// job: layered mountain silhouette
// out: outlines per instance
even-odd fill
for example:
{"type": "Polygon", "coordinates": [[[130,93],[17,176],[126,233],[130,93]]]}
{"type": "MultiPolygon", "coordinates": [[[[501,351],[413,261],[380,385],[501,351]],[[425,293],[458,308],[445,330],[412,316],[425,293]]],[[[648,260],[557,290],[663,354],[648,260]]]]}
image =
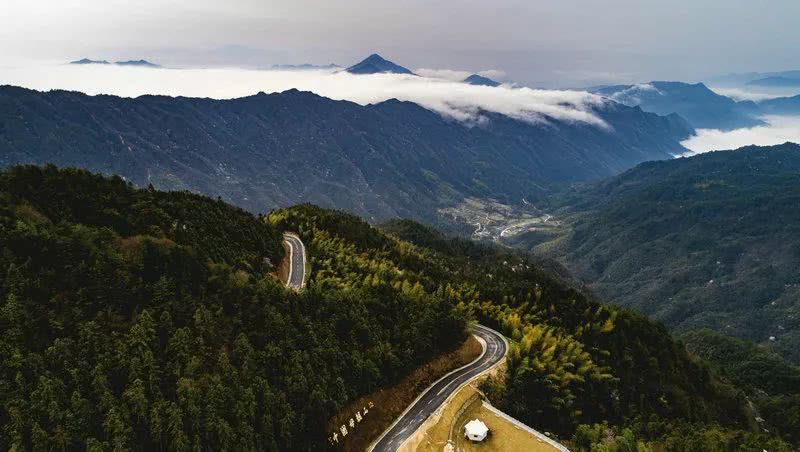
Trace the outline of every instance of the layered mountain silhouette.
{"type": "Polygon", "coordinates": [[[346,71],[353,74],[375,74],[382,73],[405,74],[413,74],[413,72],[408,69],[383,58],[377,54],[372,54],[360,62],[347,68],[346,71]]]}
{"type": "Polygon", "coordinates": [[[746,84],[755,80],[771,78],[779,78],[800,79],[800,70],[787,70],[789,71],[765,72],[759,72],[737,73],[728,74],[711,78],[710,81],[714,83],[718,83],[726,85],[731,85],[746,84]]]}
{"type": "Polygon", "coordinates": [[[455,205],[466,197],[493,198],[510,202],[538,199],[560,184],[600,179],[620,172],[643,161],[665,159],[686,151],[678,142],[692,130],[677,117],[663,117],[611,102],[594,111],[609,128],[548,118],[535,124],[484,111],[481,125],[467,125],[412,103],[393,100],[365,106],[293,90],[229,100],[147,96],[132,99],[105,95],[93,96],[64,91],[42,92],[7,86],[0,88],[0,165],[43,163],[82,167],[107,174],[119,174],[140,186],[189,190],[220,197],[253,211],[264,212],[277,207],[307,202],[344,209],[374,220],[400,216],[435,220],[438,207],[455,205]]]}
{"type": "Polygon", "coordinates": [[[769,77],[752,80],[746,84],[752,86],[775,87],[796,87],[800,86],[800,78],[792,78],[780,76],[772,76],[774,77],[769,77]]]}
{"type": "Polygon", "coordinates": [[[647,111],[662,115],[675,113],[686,119],[694,128],[710,128],[726,130],[764,125],[763,121],[758,118],[760,112],[758,107],[754,102],[748,101],[739,102],[713,92],[704,83],[690,84],[681,82],[655,81],[646,84],[605,86],[590,89],[591,92],[605,96],[615,101],[631,106],[638,106],[647,111]]]}
{"type": "Polygon", "coordinates": [[[766,114],[781,115],[800,115],[800,95],[790,97],[785,97],[766,100],[759,102],[758,105],[762,112],[766,114]]]}

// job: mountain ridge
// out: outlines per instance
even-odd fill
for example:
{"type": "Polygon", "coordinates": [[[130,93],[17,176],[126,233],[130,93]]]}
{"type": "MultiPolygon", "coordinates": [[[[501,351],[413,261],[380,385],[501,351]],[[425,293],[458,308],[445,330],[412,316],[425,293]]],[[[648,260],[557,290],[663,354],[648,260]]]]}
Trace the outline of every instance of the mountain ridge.
{"type": "Polygon", "coordinates": [[[166,189],[187,189],[216,196],[257,212],[306,201],[356,212],[375,221],[400,216],[435,219],[438,207],[456,204],[469,195],[514,200],[542,196],[558,184],[597,179],[619,172],[645,160],[668,158],[686,151],[678,141],[691,131],[674,118],[662,117],[613,103],[596,110],[613,128],[606,130],[590,125],[556,121],[532,124],[497,114],[485,113],[486,123],[471,127],[409,102],[389,101],[363,106],[295,90],[223,100],[145,95],[134,99],[104,95],[92,96],[66,91],[41,92],[6,86],[0,88],[0,165],[50,162],[121,175],[140,186],[152,185],[166,189]]]}

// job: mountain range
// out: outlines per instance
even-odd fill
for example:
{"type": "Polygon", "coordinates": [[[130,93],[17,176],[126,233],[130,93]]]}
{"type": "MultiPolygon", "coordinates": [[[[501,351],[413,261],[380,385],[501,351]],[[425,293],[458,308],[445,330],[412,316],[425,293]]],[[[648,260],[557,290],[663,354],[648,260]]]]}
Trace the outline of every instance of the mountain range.
{"type": "MultiPolygon", "coordinates": [[[[800,353],[800,146],[753,147],[681,158],[681,142],[700,128],[729,129],[761,125],[760,114],[793,112],[800,97],[738,103],[700,84],[653,82],[591,89],[609,99],[590,110],[606,127],[546,116],[532,122],[481,110],[479,122],[464,122],[395,98],[366,106],[296,90],[225,100],[147,95],[134,98],[0,86],[0,167],[0,236],[7,245],[0,259],[7,276],[0,288],[0,350],[14,359],[0,359],[0,405],[17,410],[0,419],[15,448],[53,449],[67,445],[141,445],[144,449],[227,446],[234,448],[317,450],[326,446],[326,425],[350,402],[397,381],[427,359],[454,349],[475,320],[498,329],[514,340],[505,375],[480,387],[491,401],[520,420],[570,438],[582,450],[611,441],[656,450],[734,450],[734,443],[787,452],[800,441],[798,378],[800,353]],[[405,217],[438,224],[450,222],[451,207],[471,201],[536,210],[542,219],[528,217],[501,230],[498,240],[523,252],[450,238],[405,217]],[[289,294],[271,273],[284,254],[280,237],[289,230],[298,233],[311,255],[307,290],[289,294]],[[711,369],[673,340],[664,325],[683,336],[692,351],[714,363],[711,369]],[[550,270],[574,277],[564,282],[550,270]],[[751,431],[777,431],[781,438],[751,431]]],[[[375,54],[345,70],[353,74],[414,73],[375,54]]],[[[497,87],[497,82],[473,73],[464,83],[497,87]]],[[[112,64],[82,59],[73,64],[112,64]]],[[[144,60],[113,64],[150,65],[144,60]]]]}
{"type": "Polygon", "coordinates": [[[228,100],[143,96],[135,99],[61,91],[41,92],[7,86],[0,88],[0,165],[43,163],[82,167],[108,174],[118,174],[142,187],[151,184],[160,189],[185,189],[217,196],[258,213],[304,201],[345,209],[376,221],[397,216],[436,220],[439,207],[456,204],[466,197],[494,198],[510,202],[539,199],[561,184],[603,179],[647,160],[667,159],[687,151],[678,143],[693,130],[677,116],[663,117],[609,101],[593,112],[608,124],[608,128],[550,118],[534,123],[484,111],[484,123],[472,125],[449,119],[416,104],[394,100],[364,106],[295,90],[228,100]]]}

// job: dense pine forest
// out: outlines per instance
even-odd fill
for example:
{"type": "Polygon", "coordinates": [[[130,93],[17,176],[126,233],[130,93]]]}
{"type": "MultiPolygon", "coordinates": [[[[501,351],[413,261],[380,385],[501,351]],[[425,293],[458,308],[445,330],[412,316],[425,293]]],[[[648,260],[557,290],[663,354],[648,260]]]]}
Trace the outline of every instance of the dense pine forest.
{"type": "Polygon", "coordinates": [[[19,167],[0,174],[0,266],[3,272],[0,319],[0,450],[316,450],[327,445],[326,421],[347,401],[397,379],[414,366],[460,342],[465,334],[465,320],[440,298],[396,290],[340,289],[332,285],[311,285],[300,296],[287,291],[269,273],[282,254],[280,231],[249,213],[203,196],[135,189],[119,178],[105,178],[80,170],[58,170],[53,167],[19,167]]]}
{"type": "Polygon", "coordinates": [[[502,331],[512,340],[507,376],[483,385],[492,402],[522,421],[572,440],[578,450],[790,450],[789,439],[759,433],[743,391],[718,377],[717,372],[691,355],[660,325],[628,310],[599,304],[548,273],[527,255],[446,237],[417,223],[401,219],[376,228],[354,216],[305,204],[259,217],[206,196],[135,188],[119,177],[103,177],[81,170],[23,166],[0,172],[0,272],[0,430],[0,450],[319,450],[328,447],[326,424],[347,402],[398,380],[423,361],[460,345],[471,322],[478,321],[502,331]],[[290,230],[299,234],[308,248],[310,273],[306,289],[298,294],[286,290],[273,275],[282,256],[281,233],[290,230]]]}

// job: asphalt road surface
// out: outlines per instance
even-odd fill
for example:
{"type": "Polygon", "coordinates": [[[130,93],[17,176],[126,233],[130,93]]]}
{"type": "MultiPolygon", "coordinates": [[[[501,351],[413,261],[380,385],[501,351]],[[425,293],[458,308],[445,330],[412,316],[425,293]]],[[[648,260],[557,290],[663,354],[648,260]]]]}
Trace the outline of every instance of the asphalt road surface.
{"type": "Polygon", "coordinates": [[[401,446],[403,442],[417,430],[431,414],[435,412],[447,399],[454,392],[461,386],[481,373],[497,364],[507,352],[507,346],[502,336],[497,332],[478,324],[472,333],[486,341],[486,348],[484,354],[474,362],[444,377],[438,381],[425,392],[375,444],[371,451],[378,452],[394,452],[401,446]]]}
{"type": "Polygon", "coordinates": [[[289,246],[290,262],[289,273],[286,286],[296,291],[302,289],[305,279],[305,249],[303,243],[297,236],[290,234],[285,234],[284,239],[289,246]]]}

